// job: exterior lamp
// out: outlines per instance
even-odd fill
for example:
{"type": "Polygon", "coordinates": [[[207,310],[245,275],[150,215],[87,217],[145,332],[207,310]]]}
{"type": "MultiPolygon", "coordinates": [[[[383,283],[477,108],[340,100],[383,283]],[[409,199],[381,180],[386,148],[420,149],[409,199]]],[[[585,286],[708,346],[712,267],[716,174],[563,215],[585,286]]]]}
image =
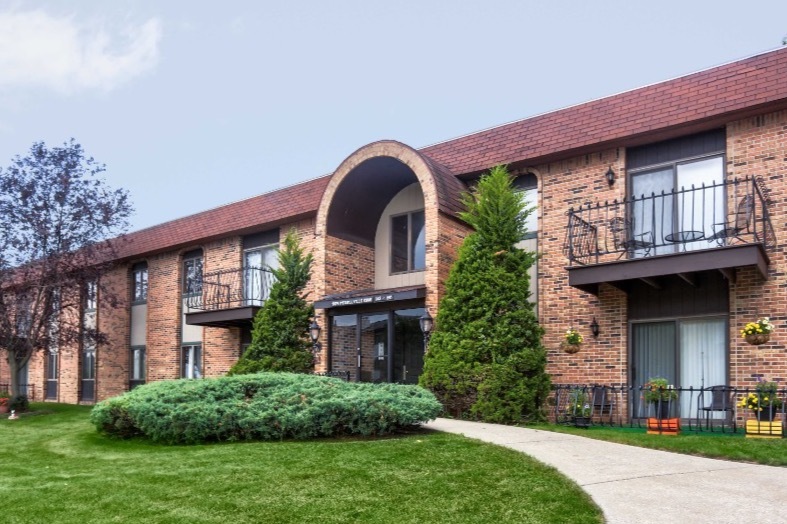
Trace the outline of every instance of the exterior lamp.
{"type": "Polygon", "coordinates": [[[424,351],[426,351],[431,332],[434,325],[434,321],[427,309],[423,316],[419,318],[419,324],[424,336],[424,351]]]}
{"type": "Polygon", "coordinates": [[[315,318],[309,327],[309,335],[311,339],[313,346],[313,351],[316,356],[321,349],[321,345],[319,342],[319,338],[321,330],[321,326],[317,323],[317,319],[315,318]]]}
{"type": "Polygon", "coordinates": [[[591,332],[594,338],[597,338],[600,332],[599,324],[598,323],[595,317],[594,317],[590,325],[591,332]]]}
{"type": "Polygon", "coordinates": [[[609,186],[612,187],[614,184],[616,178],[615,173],[612,168],[611,165],[605,175],[605,177],[607,181],[609,186]]]}

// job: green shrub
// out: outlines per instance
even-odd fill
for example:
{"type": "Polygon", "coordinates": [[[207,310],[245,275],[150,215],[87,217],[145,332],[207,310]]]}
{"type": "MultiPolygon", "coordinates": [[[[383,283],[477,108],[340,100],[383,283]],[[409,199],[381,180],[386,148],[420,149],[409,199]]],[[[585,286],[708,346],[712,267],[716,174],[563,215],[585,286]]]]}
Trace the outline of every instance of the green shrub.
{"type": "Polygon", "coordinates": [[[213,441],[264,440],[289,438],[300,439],[346,435],[382,435],[435,418],[441,410],[440,404],[430,392],[417,386],[386,384],[349,383],[339,379],[311,375],[282,373],[261,373],[200,380],[161,381],[140,386],[121,396],[106,400],[96,405],[91,413],[91,421],[100,432],[124,438],[140,435],[155,441],[170,443],[192,443],[213,441]]]}

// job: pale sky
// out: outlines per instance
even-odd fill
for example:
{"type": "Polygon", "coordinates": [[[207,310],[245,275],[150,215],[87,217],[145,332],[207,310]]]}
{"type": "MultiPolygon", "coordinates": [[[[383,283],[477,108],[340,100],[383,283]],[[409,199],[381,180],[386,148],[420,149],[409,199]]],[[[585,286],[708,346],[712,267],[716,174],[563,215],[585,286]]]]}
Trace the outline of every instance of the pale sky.
{"type": "Polygon", "coordinates": [[[357,148],[379,139],[395,139],[417,148],[509,122],[682,75],[777,48],[787,33],[787,1],[604,1],[421,0],[375,1],[157,0],[0,0],[0,166],[8,166],[13,155],[24,155],[34,141],[43,140],[54,147],[73,137],[97,160],[107,165],[106,182],[129,190],[138,213],[131,219],[135,230],[330,173],[357,148]]]}

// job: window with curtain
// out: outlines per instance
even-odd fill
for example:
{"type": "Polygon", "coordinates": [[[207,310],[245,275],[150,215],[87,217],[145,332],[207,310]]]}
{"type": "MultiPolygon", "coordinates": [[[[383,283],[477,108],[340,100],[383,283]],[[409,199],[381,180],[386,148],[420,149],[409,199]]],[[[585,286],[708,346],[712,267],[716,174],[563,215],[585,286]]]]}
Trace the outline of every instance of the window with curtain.
{"type": "Polygon", "coordinates": [[[270,292],[270,288],[273,282],[273,277],[269,270],[278,268],[278,244],[269,245],[245,250],[244,255],[244,283],[245,303],[248,305],[261,306],[268,297],[270,292]]]}
{"type": "MultiPolygon", "coordinates": [[[[681,243],[669,243],[670,236],[683,232],[693,232],[704,237],[710,237],[714,234],[713,225],[725,219],[724,172],[724,156],[718,155],[709,158],[675,162],[656,168],[631,173],[631,195],[633,199],[630,219],[633,237],[651,239],[655,245],[647,254],[652,255],[706,248],[710,247],[705,240],[681,243]]],[[[644,256],[646,252],[634,254],[644,256]]]]}
{"type": "MultiPolygon", "coordinates": [[[[695,392],[711,386],[726,385],[727,357],[727,319],[720,317],[709,317],[653,322],[633,323],[632,328],[632,372],[633,384],[636,391],[650,379],[658,377],[667,379],[668,383],[683,388],[694,388],[695,392]]],[[[682,417],[697,416],[690,411],[697,408],[698,394],[683,393],[680,400],[680,413],[682,417]]]]}

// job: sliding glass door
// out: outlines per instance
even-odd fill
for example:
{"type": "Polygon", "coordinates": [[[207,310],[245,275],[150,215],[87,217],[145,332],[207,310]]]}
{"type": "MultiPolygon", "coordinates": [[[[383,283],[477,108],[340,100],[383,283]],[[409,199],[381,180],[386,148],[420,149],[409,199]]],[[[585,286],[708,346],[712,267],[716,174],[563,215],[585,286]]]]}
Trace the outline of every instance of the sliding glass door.
{"type": "MultiPolygon", "coordinates": [[[[639,388],[651,378],[661,377],[667,379],[668,383],[683,388],[693,388],[696,392],[705,387],[726,385],[727,355],[727,319],[718,317],[632,323],[632,383],[636,392],[632,399],[633,417],[647,417],[647,406],[642,405],[639,398],[639,388]]],[[[697,415],[691,412],[697,408],[698,393],[694,394],[684,393],[680,400],[680,415],[685,418],[697,415]]]]}

